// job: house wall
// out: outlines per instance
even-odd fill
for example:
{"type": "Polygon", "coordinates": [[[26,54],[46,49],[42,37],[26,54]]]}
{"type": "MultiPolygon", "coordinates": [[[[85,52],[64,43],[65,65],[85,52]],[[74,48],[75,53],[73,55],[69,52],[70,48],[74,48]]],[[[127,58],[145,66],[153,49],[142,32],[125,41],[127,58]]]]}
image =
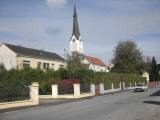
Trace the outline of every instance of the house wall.
{"type": "Polygon", "coordinates": [[[86,59],[84,58],[82,62],[84,64],[90,64],[90,62],[86,59]]]}
{"type": "Polygon", "coordinates": [[[149,73],[148,72],[144,72],[142,76],[143,77],[145,77],[148,84],[149,82],[149,73]]]}
{"type": "Polygon", "coordinates": [[[0,46],[0,63],[4,65],[7,70],[9,70],[17,67],[16,54],[3,44],[3,45],[0,46]]]}
{"type": "Polygon", "coordinates": [[[49,63],[49,69],[59,70],[58,69],[60,68],[60,64],[61,65],[65,66],[63,67],[66,68],[66,63],[61,61],[55,60],[49,60],[37,58],[28,57],[24,56],[20,56],[18,57],[17,58],[17,62],[18,68],[21,68],[19,69],[23,68],[23,61],[25,60],[26,61],[30,61],[30,67],[35,69],[38,68],[38,62],[41,62],[42,64],[41,65],[41,69],[43,69],[43,63],[48,63],[49,63]]]}
{"type": "Polygon", "coordinates": [[[108,68],[104,66],[94,65],[96,64],[90,64],[89,66],[89,70],[90,69],[96,72],[108,72],[108,68]]]}
{"type": "Polygon", "coordinates": [[[96,64],[91,63],[86,59],[84,59],[83,62],[83,64],[90,64],[89,67],[89,69],[94,71],[97,72],[109,72],[108,68],[104,66],[94,65],[96,64]]]}

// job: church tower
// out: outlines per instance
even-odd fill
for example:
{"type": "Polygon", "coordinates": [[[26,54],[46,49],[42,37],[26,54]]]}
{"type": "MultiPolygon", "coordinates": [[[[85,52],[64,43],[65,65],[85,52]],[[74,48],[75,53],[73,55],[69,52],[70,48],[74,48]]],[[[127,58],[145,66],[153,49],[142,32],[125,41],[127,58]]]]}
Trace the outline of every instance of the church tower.
{"type": "Polygon", "coordinates": [[[73,55],[71,56],[79,54],[82,55],[83,53],[83,42],[82,38],[80,34],[78,23],[77,13],[76,9],[76,5],[74,3],[74,7],[73,22],[73,27],[72,36],[70,40],[70,53],[73,55]]]}

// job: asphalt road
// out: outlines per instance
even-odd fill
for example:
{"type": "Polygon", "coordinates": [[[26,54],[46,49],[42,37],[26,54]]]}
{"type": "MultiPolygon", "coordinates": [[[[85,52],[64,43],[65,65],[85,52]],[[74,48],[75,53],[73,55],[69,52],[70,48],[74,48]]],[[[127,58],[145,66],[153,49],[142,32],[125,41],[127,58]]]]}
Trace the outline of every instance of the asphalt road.
{"type": "Polygon", "coordinates": [[[137,93],[130,91],[125,92],[106,95],[97,97],[93,97],[92,99],[87,99],[83,100],[75,101],[68,103],[56,105],[53,104],[36,107],[23,110],[12,111],[3,113],[0,113],[0,120],[160,120],[160,88],[156,88],[152,89],[148,90],[150,91],[137,93]]]}

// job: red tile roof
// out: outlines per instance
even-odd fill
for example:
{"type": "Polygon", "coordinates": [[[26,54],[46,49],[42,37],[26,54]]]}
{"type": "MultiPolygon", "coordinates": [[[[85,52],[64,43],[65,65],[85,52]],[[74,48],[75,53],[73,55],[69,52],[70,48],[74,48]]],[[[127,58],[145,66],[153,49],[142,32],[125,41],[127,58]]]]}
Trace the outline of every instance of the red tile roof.
{"type": "Polygon", "coordinates": [[[103,62],[103,61],[98,58],[90,56],[86,56],[85,54],[85,58],[90,62],[96,65],[102,66],[106,66],[103,62]]]}

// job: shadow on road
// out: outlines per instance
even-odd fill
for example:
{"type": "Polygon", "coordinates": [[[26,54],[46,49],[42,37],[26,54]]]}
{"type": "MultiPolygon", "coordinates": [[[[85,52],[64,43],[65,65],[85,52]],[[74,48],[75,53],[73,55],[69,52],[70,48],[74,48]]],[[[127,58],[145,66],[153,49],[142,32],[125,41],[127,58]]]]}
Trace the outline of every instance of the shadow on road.
{"type": "Polygon", "coordinates": [[[160,102],[156,101],[144,101],[143,103],[149,104],[160,105],[160,102]]]}
{"type": "Polygon", "coordinates": [[[160,96],[160,90],[158,91],[157,91],[154,93],[150,95],[150,97],[159,96],[160,96]]]}

